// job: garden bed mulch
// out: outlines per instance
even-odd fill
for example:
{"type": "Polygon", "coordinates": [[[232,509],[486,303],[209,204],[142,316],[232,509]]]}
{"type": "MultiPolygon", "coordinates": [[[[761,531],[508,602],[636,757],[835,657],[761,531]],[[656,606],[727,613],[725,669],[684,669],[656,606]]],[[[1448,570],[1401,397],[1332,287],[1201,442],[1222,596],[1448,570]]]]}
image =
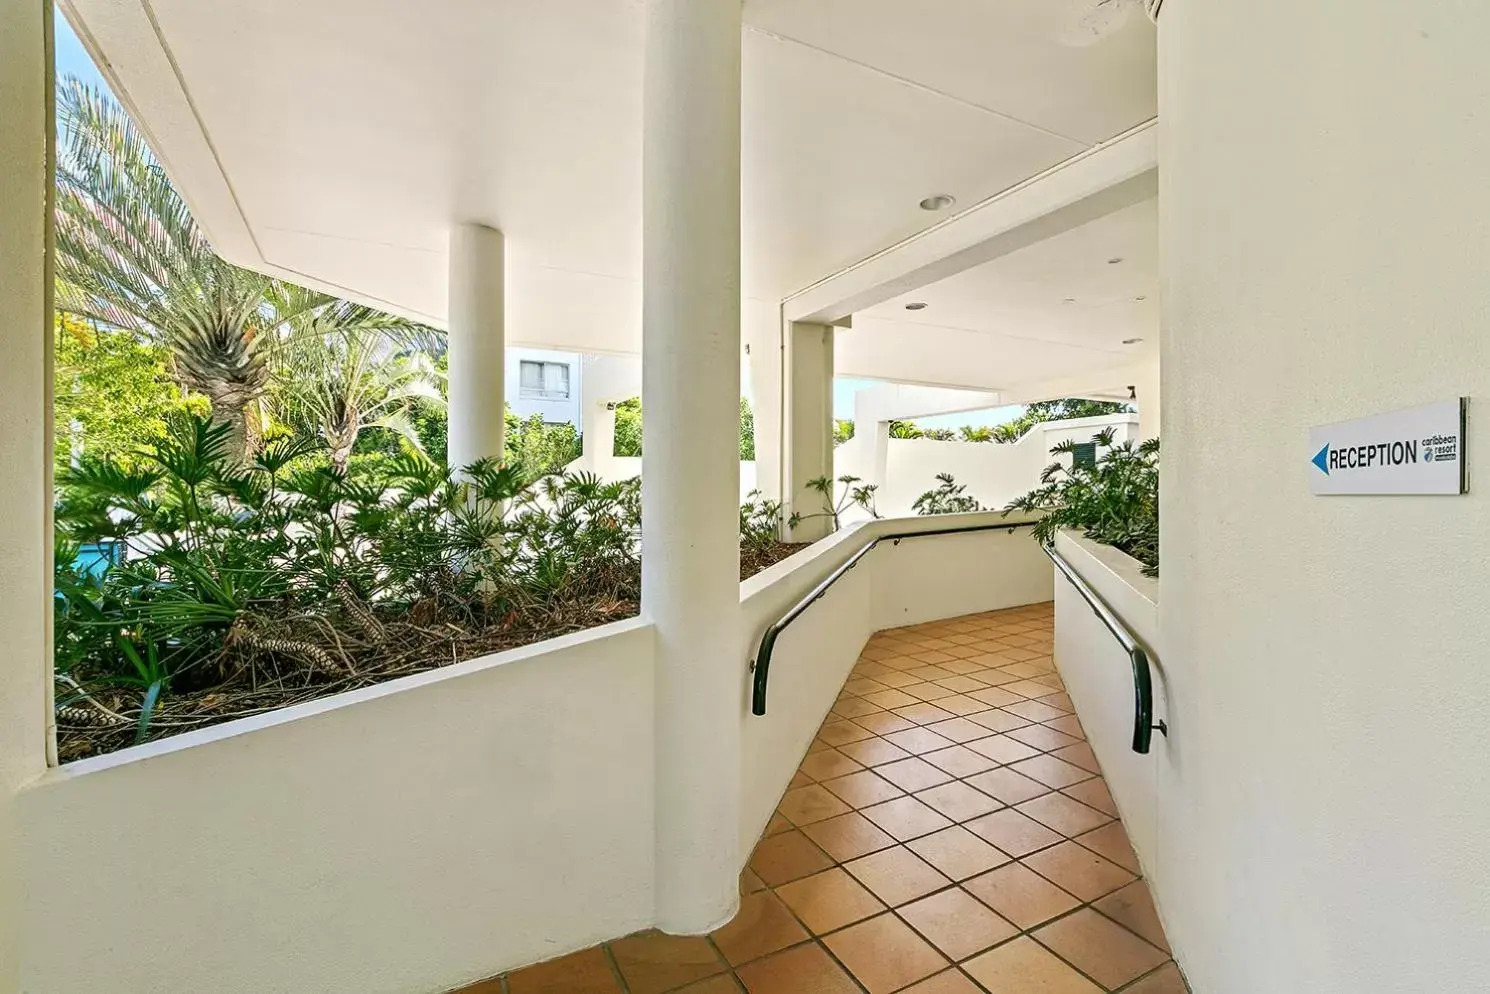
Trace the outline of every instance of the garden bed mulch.
{"type": "MultiPolygon", "coordinates": [[[[485,624],[418,618],[418,609],[393,617],[377,613],[372,624],[350,618],[306,619],[309,628],[272,641],[260,640],[272,661],[273,678],[264,678],[265,665],[234,667],[226,658],[223,678],[208,688],[165,694],[152,715],[145,741],[152,741],[358,689],[629,618],[639,611],[636,601],[618,600],[601,603],[576,603],[485,624]],[[294,653],[276,650],[289,644],[305,647],[294,653]]],[[[64,763],[136,745],[140,698],[138,688],[101,690],[58,710],[58,759],[64,763]]],[[[748,579],[807,546],[779,543],[770,547],[742,550],[741,579],[748,579]]],[[[72,697],[64,684],[58,684],[58,697],[72,697]]]]}

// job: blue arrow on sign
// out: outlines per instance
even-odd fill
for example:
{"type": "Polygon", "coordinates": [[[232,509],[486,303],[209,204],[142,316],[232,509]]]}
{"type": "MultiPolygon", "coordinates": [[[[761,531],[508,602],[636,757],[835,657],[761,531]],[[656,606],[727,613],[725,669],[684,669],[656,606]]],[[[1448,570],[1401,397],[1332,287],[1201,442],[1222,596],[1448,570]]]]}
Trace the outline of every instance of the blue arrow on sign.
{"type": "Polygon", "coordinates": [[[1330,447],[1328,443],[1310,460],[1316,467],[1329,476],[1330,472],[1328,465],[1328,456],[1330,447]]]}

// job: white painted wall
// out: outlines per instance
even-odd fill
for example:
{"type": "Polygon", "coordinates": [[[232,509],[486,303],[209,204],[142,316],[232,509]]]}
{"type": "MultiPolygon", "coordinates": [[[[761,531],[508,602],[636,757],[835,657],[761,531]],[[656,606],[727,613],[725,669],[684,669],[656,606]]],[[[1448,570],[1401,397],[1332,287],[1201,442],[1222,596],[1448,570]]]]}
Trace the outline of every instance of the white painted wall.
{"type": "MultiPolygon", "coordinates": [[[[1115,430],[1115,442],[1138,438],[1138,417],[1135,413],[1037,424],[1014,444],[981,443],[922,439],[888,439],[887,459],[876,500],[878,510],[884,516],[906,516],[914,514],[912,506],[917,497],[938,485],[935,476],[943,472],[951,473],[959,484],[967,484],[966,494],[979,500],[984,507],[999,508],[1040,485],[1039,475],[1054,460],[1049,450],[1064,439],[1085,442],[1109,425],[1115,430]]],[[[866,480],[875,480],[872,433],[856,434],[855,438],[839,446],[835,454],[835,476],[854,475],[866,480]]],[[[1059,460],[1069,464],[1069,456],[1059,460]]]]}
{"type": "Polygon", "coordinates": [[[1485,990],[1490,976],[1490,750],[1490,430],[1478,421],[1490,399],[1490,199],[1488,5],[1464,2],[1213,3],[1170,0],[1160,18],[1164,431],[1160,654],[1169,669],[1172,735],[1160,774],[1164,901],[1172,940],[1196,990],[1211,994],[1396,994],[1485,990]],[[1309,426],[1463,395],[1473,397],[1467,451],[1473,493],[1463,497],[1310,497],[1307,486],[1309,426]]]}
{"type": "Polygon", "coordinates": [[[18,800],[18,844],[25,904],[20,988],[30,994],[97,992],[280,992],[429,994],[645,927],[653,921],[653,628],[633,620],[67,766],[27,787],[18,800]]]}
{"type": "MultiPolygon", "coordinates": [[[[780,636],[772,655],[766,716],[743,716],[741,862],[748,856],[868,638],[874,631],[971,613],[1046,601],[1052,596],[1052,571],[1027,528],[883,542],[840,580],[780,636]]],[[[1002,515],[983,513],[932,518],[888,519],[852,525],[741,585],[746,657],[753,658],[765,629],[866,542],[889,533],[1004,522],[1002,515]]]]}
{"type": "MultiPolygon", "coordinates": [[[[1166,737],[1154,731],[1149,755],[1137,755],[1131,749],[1134,727],[1134,695],[1131,659],[1070,582],[1056,573],[1055,661],[1122,816],[1124,827],[1160,901],[1167,894],[1165,874],[1170,868],[1159,849],[1157,769],[1168,762],[1166,737]]],[[[1063,531],[1056,538],[1057,550],[1149,651],[1155,699],[1154,715],[1157,721],[1167,715],[1163,660],[1151,651],[1158,641],[1158,579],[1144,576],[1140,563],[1116,549],[1082,537],[1079,532],[1063,531]]]]}

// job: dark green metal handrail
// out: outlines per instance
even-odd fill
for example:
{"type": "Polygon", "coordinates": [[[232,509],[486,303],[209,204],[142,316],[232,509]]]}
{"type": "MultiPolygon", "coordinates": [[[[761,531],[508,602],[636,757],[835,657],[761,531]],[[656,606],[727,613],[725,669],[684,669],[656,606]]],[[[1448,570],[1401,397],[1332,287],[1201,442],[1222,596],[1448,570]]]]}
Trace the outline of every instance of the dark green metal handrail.
{"type": "Polygon", "coordinates": [[[1150,750],[1152,731],[1156,729],[1167,736],[1167,724],[1162,720],[1155,722],[1153,718],[1153,693],[1150,661],[1147,653],[1130,630],[1102,599],[1055,549],[1053,543],[1042,543],[1042,547],[1057,568],[1073,586],[1129,655],[1135,694],[1135,706],[1132,751],[1146,755],[1150,750]]]}
{"type": "Polygon", "coordinates": [[[766,714],[766,698],[771,658],[778,636],[816,601],[822,597],[834,583],[851,569],[881,542],[892,541],[898,545],[900,541],[912,538],[1000,530],[1012,531],[1021,527],[1034,526],[1035,520],[978,525],[968,525],[939,529],[929,529],[883,534],[866,543],[769,627],[761,638],[755,660],[750,664],[754,675],[752,701],[752,714],[759,716],[766,714]]]}

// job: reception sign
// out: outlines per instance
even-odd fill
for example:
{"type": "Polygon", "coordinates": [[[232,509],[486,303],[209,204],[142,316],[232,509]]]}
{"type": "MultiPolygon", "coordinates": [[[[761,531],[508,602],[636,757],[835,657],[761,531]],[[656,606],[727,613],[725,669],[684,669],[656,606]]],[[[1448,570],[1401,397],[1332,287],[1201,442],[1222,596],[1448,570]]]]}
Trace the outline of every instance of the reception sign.
{"type": "Polygon", "coordinates": [[[1312,428],[1309,435],[1310,492],[1321,495],[1454,495],[1468,492],[1465,445],[1467,398],[1458,399],[1312,428]]]}

